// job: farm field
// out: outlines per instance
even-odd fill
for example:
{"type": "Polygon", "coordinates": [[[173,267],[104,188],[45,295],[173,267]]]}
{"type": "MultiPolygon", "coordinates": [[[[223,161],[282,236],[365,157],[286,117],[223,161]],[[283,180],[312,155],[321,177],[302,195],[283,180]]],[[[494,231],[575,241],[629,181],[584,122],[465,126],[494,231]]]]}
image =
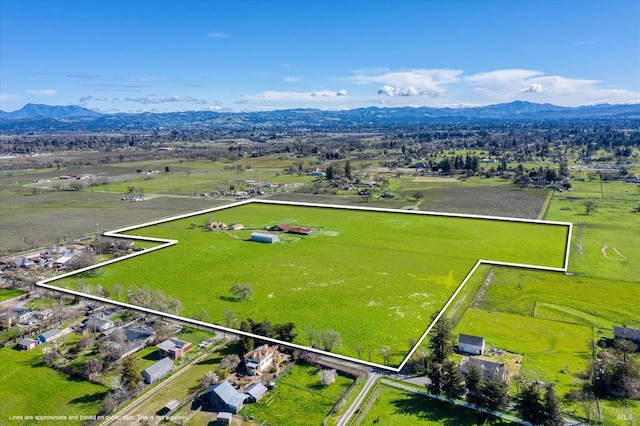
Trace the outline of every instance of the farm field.
{"type": "Polygon", "coordinates": [[[21,290],[10,288],[3,288],[1,289],[0,290],[0,302],[15,298],[20,296],[26,293],[26,292],[21,290]]]}
{"type": "Polygon", "coordinates": [[[389,212],[365,211],[257,203],[252,203],[129,231],[129,235],[174,239],[180,241],[177,245],[155,252],[103,267],[95,275],[54,281],[52,285],[75,288],[85,285],[101,285],[108,289],[116,283],[126,287],[149,286],[181,300],[183,307],[181,316],[194,317],[204,309],[215,324],[223,324],[222,312],[226,309],[234,311],[239,322],[248,318],[275,323],[294,322],[298,336],[293,342],[308,345],[304,331],[309,327],[339,331],[343,344],[335,352],[355,357],[355,345],[373,354],[372,362],[380,362],[378,348],[389,345],[394,354],[390,365],[397,365],[406,353],[409,339],[417,340],[479,258],[559,268],[563,267],[567,233],[567,226],[389,212]],[[247,242],[251,232],[282,222],[316,228],[316,233],[303,237],[281,233],[282,240],[274,245],[247,242]],[[246,227],[243,231],[207,232],[202,229],[208,220],[242,223],[246,227]],[[253,290],[253,299],[239,300],[230,296],[229,289],[235,283],[249,284],[253,290]],[[509,237],[518,234],[518,240],[509,237]]]}
{"type": "Polygon", "coordinates": [[[336,381],[328,386],[322,385],[319,380],[319,367],[300,364],[296,364],[290,369],[278,380],[276,389],[265,396],[265,398],[256,404],[246,404],[241,413],[245,416],[253,416],[256,424],[283,425],[317,425],[322,424],[324,419],[328,416],[331,410],[352,383],[353,379],[336,374],[336,381]]]}
{"type": "MultiPolygon", "coordinates": [[[[17,424],[23,426],[45,424],[35,420],[7,421],[13,416],[25,416],[29,415],[38,416],[93,416],[98,412],[106,394],[109,389],[85,380],[74,379],[43,364],[42,360],[43,350],[48,344],[26,351],[19,351],[10,346],[0,349],[0,402],[0,423],[17,424]]],[[[71,425],[81,425],[85,421],[69,419],[61,423],[71,425]]],[[[70,340],[68,344],[76,343],[70,340]]]]}

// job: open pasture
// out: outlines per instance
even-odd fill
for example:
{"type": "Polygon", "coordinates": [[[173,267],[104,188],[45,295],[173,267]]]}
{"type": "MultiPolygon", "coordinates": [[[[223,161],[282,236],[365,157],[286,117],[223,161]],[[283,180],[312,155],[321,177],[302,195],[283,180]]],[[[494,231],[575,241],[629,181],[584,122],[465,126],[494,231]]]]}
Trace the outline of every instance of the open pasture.
{"type": "Polygon", "coordinates": [[[101,285],[108,289],[115,284],[131,287],[148,286],[180,299],[184,307],[180,313],[184,317],[195,317],[205,310],[213,323],[224,325],[223,310],[233,310],[237,316],[236,327],[243,319],[268,320],[274,323],[294,322],[298,335],[293,342],[308,345],[305,332],[309,328],[338,331],[342,338],[342,346],[334,348],[334,352],[352,356],[367,354],[372,362],[380,362],[379,348],[389,346],[393,353],[390,364],[397,365],[407,352],[409,339],[417,340],[469,272],[478,259],[561,268],[564,264],[568,226],[561,225],[391,212],[371,211],[265,203],[249,203],[128,231],[127,235],[178,240],[177,245],[100,268],[94,276],[56,281],[54,285],[78,289],[80,284],[101,285]],[[308,237],[281,233],[281,241],[274,244],[263,244],[248,241],[251,232],[282,222],[314,228],[316,232],[308,237]],[[245,229],[238,231],[206,231],[202,228],[208,220],[243,224],[245,229]],[[239,300],[229,295],[229,288],[236,283],[251,285],[253,296],[250,300],[239,300]]]}
{"type": "MultiPolygon", "coordinates": [[[[92,416],[97,413],[107,392],[108,388],[84,380],[72,378],[47,366],[42,362],[43,350],[51,345],[47,344],[28,351],[19,351],[10,346],[0,349],[0,402],[0,424],[32,425],[48,423],[46,421],[28,420],[10,420],[12,416],[92,416]]],[[[68,419],[54,423],[73,425],[81,425],[85,421],[78,419],[68,419]]],[[[73,334],[67,344],[72,345],[76,343],[73,334]]]]}

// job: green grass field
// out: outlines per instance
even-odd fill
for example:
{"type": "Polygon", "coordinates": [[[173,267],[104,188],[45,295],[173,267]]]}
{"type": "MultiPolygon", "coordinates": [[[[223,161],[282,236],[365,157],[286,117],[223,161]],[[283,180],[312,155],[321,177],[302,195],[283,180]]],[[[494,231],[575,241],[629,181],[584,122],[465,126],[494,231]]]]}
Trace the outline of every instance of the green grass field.
{"type": "Polygon", "coordinates": [[[4,289],[0,289],[0,302],[15,298],[20,296],[26,293],[26,292],[21,290],[10,288],[2,288],[4,289]]]}
{"type": "MultiPolygon", "coordinates": [[[[47,366],[42,363],[42,357],[43,345],[29,351],[19,351],[11,347],[0,348],[0,402],[0,424],[39,425],[47,423],[42,421],[30,420],[11,421],[11,416],[73,416],[77,415],[92,416],[96,414],[101,406],[106,393],[109,389],[84,380],[74,379],[47,366]]],[[[85,422],[81,420],[73,420],[69,419],[59,424],[79,425],[85,422]]],[[[75,343],[69,340],[68,344],[75,343]]]]}
{"type": "MultiPolygon", "coordinates": [[[[238,319],[268,320],[274,323],[295,322],[299,335],[295,343],[307,344],[304,331],[308,327],[336,330],[342,335],[343,345],[335,352],[355,356],[354,344],[374,353],[374,361],[378,361],[378,348],[389,345],[394,352],[393,363],[397,365],[407,352],[409,338],[417,339],[426,328],[432,315],[440,310],[479,258],[508,262],[526,263],[558,268],[563,266],[567,232],[567,226],[383,212],[376,212],[253,203],[135,230],[127,234],[179,240],[176,246],[101,268],[99,274],[81,279],[82,284],[99,284],[107,288],[117,283],[126,286],[150,286],[180,299],[184,307],[180,315],[193,317],[205,309],[214,323],[223,324],[222,312],[227,308],[236,312],[238,319]],[[247,242],[251,232],[281,222],[309,226],[318,230],[315,234],[303,237],[286,234],[276,245],[247,242]],[[248,229],[232,232],[208,232],[201,229],[208,219],[244,224],[248,229]],[[253,288],[254,295],[251,300],[239,301],[230,297],[229,288],[236,283],[247,283],[253,288]]],[[[79,282],[70,278],[53,284],[72,287],[79,282]]]]}

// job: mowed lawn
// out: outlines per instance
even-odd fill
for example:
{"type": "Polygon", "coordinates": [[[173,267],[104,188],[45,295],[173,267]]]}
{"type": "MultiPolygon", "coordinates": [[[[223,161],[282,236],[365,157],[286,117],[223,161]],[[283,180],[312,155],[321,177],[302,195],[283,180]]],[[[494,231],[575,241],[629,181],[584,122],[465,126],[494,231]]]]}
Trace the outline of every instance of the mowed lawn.
{"type": "MultiPolygon", "coordinates": [[[[85,380],[77,380],[46,366],[42,362],[42,354],[43,346],[27,351],[19,351],[10,346],[0,349],[0,424],[32,425],[47,423],[33,420],[10,421],[11,416],[93,416],[97,414],[109,389],[85,380]]],[[[61,422],[54,422],[60,424],[79,425],[85,422],[81,420],[68,420],[61,422]]]]}
{"type": "MultiPolygon", "coordinates": [[[[223,310],[230,309],[237,313],[238,323],[243,319],[268,320],[274,323],[295,322],[298,335],[295,342],[306,345],[305,330],[310,327],[336,330],[342,335],[343,346],[335,351],[355,357],[355,344],[373,353],[373,361],[379,361],[378,349],[389,345],[394,353],[392,364],[399,363],[407,351],[409,338],[417,339],[426,328],[432,315],[440,310],[478,259],[484,259],[562,268],[568,228],[564,226],[465,218],[253,203],[130,231],[129,235],[139,235],[179,240],[175,246],[105,267],[93,277],[81,277],[81,283],[110,287],[117,283],[127,287],[148,286],[180,299],[184,307],[180,315],[192,317],[206,311],[214,323],[223,324],[223,310]],[[248,242],[251,232],[281,222],[315,228],[318,232],[309,236],[281,235],[281,241],[275,244],[248,242]],[[233,232],[203,231],[206,220],[242,223],[247,229],[233,232]],[[251,285],[254,294],[251,300],[238,301],[230,297],[229,288],[236,283],[251,285]]],[[[78,284],[77,280],[68,279],[52,283],[71,287],[78,284]]]]}

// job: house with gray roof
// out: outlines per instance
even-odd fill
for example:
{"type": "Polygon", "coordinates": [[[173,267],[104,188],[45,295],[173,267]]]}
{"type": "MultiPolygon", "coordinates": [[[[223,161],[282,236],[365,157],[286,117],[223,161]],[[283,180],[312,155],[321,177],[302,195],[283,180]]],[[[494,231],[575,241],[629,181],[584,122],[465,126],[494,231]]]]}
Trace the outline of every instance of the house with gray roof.
{"type": "Polygon", "coordinates": [[[238,392],[229,382],[223,381],[207,389],[200,397],[203,402],[204,407],[210,410],[230,412],[236,414],[243,408],[244,401],[250,397],[249,395],[238,392]]]}
{"type": "Polygon", "coordinates": [[[105,316],[99,315],[95,315],[89,317],[86,321],[87,329],[91,331],[103,332],[114,327],[115,325],[114,321],[105,316]]]}
{"type": "Polygon", "coordinates": [[[506,382],[508,378],[508,371],[506,365],[500,362],[496,362],[476,357],[463,357],[460,363],[460,372],[466,375],[468,372],[471,365],[474,365],[478,367],[482,373],[484,378],[487,379],[506,382]]]}
{"type": "Polygon", "coordinates": [[[461,352],[476,355],[483,355],[485,348],[485,342],[483,337],[469,335],[460,333],[458,340],[458,348],[459,352],[461,352]]]}
{"type": "Polygon", "coordinates": [[[180,358],[193,347],[190,342],[184,341],[177,339],[168,339],[155,346],[159,349],[161,356],[167,356],[174,360],[180,358]]]}
{"type": "Polygon", "coordinates": [[[146,384],[151,384],[159,380],[170,373],[174,368],[173,361],[169,357],[165,357],[144,370],[141,373],[146,384]]]}
{"type": "Polygon", "coordinates": [[[640,351],[640,329],[636,329],[627,327],[622,327],[614,326],[614,338],[619,339],[625,339],[631,341],[637,345],[637,351],[640,351]]]}
{"type": "Polygon", "coordinates": [[[32,349],[36,347],[38,343],[36,340],[28,338],[22,338],[18,343],[18,348],[21,350],[28,350],[32,349]]]}
{"type": "Polygon", "coordinates": [[[58,338],[62,336],[62,332],[57,328],[54,328],[43,333],[38,336],[38,341],[42,343],[44,343],[49,342],[58,338]]]}
{"type": "Polygon", "coordinates": [[[256,403],[267,393],[268,389],[262,383],[258,382],[253,384],[247,388],[247,389],[243,392],[249,396],[246,402],[252,403],[256,403]]]}

